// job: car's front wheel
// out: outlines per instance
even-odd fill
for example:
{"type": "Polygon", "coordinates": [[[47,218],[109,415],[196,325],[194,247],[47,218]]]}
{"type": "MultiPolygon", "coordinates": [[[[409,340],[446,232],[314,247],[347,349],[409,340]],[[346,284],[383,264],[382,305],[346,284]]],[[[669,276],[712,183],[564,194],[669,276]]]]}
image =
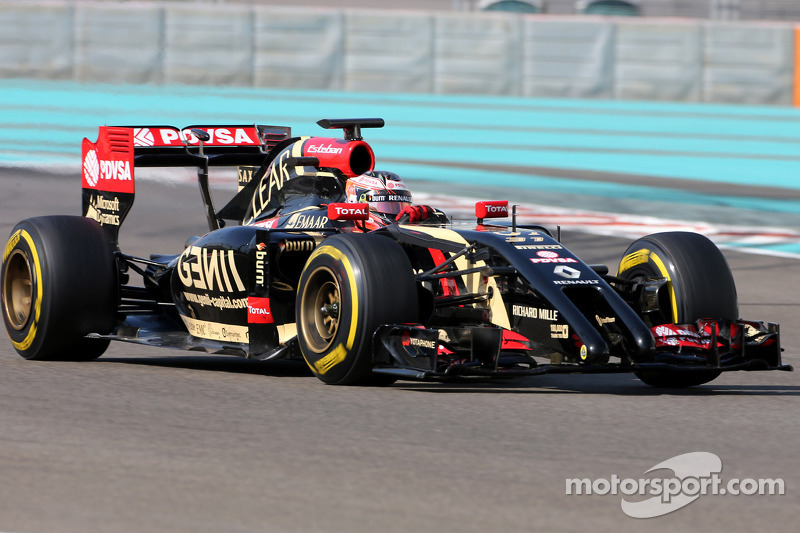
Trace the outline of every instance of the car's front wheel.
{"type": "MultiPolygon", "coordinates": [[[[668,298],[663,299],[662,306],[666,320],[678,324],[693,323],[700,318],[729,319],[738,319],[738,304],[735,283],[729,266],[722,253],[712,241],[700,234],[687,232],[665,232],[642,237],[631,244],[623,256],[617,276],[625,279],[666,278],[668,298]]],[[[689,387],[709,382],[719,376],[720,370],[705,369],[688,372],[676,371],[642,371],[635,373],[644,383],[658,387],[689,387]]]]}
{"type": "Polygon", "coordinates": [[[106,237],[98,223],[87,218],[75,216],[48,216],[27,219],[16,225],[5,247],[0,275],[3,317],[8,334],[17,352],[26,359],[39,360],[90,360],[101,356],[109,344],[108,340],[86,338],[87,333],[107,333],[113,328],[117,303],[117,280],[114,256],[106,237]]]}
{"type": "Polygon", "coordinates": [[[301,276],[296,299],[296,317],[298,342],[304,359],[317,377],[327,384],[367,384],[381,380],[372,375],[372,335],[380,324],[416,323],[418,311],[416,283],[409,259],[399,244],[387,237],[373,234],[344,234],[327,238],[308,259],[301,276]]]}

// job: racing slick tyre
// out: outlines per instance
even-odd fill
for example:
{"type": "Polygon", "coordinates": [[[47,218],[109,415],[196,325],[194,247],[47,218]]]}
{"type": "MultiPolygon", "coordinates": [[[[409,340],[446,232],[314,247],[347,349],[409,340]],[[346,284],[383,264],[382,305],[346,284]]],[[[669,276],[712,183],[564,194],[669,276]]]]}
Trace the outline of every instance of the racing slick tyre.
{"type": "Polygon", "coordinates": [[[117,302],[117,283],[115,260],[108,240],[97,221],[78,216],[45,216],[24,220],[15,227],[5,247],[0,274],[3,316],[8,334],[17,352],[24,358],[34,360],[91,360],[101,356],[109,344],[108,340],[84,338],[89,332],[106,333],[113,329],[117,302]]]}
{"type": "Polygon", "coordinates": [[[372,374],[372,335],[378,325],[417,322],[418,300],[415,279],[410,261],[399,244],[385,236],[353,233],[329,237],[310,256],[301,275],[297,292],[296,307],[297,336],[302,355],[314,374],[326,384],[385,384],[390,382],[372,374]]]}
{"type": "MultiPolygon", "coordinates": [[[[672,323],[680,324],[692,323],[701,318],[738,319],[738,305],[736,288],[729,265],[716,245],[703,235],[687,232],[664,232],[643,237],[631,244],[623,256],[617,276],[626,279],[653,277],[663,277],[669,280],[669,302],[662,302],[662,308],[666,307],[672,323]]],[[[708,370],[685,372],[677,371],[636,371],[637,377],[648,385],[667,388],[683,388],[710,382],[721,374],[720,370],[708,370]]]]}

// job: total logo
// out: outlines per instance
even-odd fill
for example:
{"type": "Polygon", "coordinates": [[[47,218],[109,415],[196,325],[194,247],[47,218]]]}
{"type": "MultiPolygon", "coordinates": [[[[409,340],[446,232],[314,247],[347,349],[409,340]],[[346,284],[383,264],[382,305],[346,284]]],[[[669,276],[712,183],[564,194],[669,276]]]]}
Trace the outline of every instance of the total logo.
{"type": "Polygon", "coordinates": [[[508,217],[508,201],[483,201],[481,202],[477,202],[475,206],[475,214],[478,219],[508,217]]]}
{"type": "Polygon", "coordinates": [[[552,251],[546,250],[542,250],[537,252],[538,257],[534,258],[530,258],[531,263],[577,263],[578,261],[573,258],[568,258],[560,257],[558,253],[552,251]]]}
{"type": "Polygon", "coordinates": [[[486,204],[485,207],[488,214],[500,214],[507,215],[508,211],[507,206],[503,205],[496,205],[486,204]]]}
{"type": "Polygon", "coordinates": [[[327,213],[330,220],[366,220],[369,216],[369,207],[367,203],[360,203],[356,204],[352,203],[333,203],[328,205],[327,213]]]}
{"type": "Polygon", "coordinates": [[[341,217],[352,216],[367,216],[368,214],[366,210],[362,208],[353,208],[337,206],[333,206],[334,210],[337,215],[341,217]]]}
{"type": "Polygon", "coordinates": [[[269,324],[274,323],[274,319],[271,313],[269,298],[255,297],[248,297],[247,301],[248,317],[248,324],[269,324]]]}

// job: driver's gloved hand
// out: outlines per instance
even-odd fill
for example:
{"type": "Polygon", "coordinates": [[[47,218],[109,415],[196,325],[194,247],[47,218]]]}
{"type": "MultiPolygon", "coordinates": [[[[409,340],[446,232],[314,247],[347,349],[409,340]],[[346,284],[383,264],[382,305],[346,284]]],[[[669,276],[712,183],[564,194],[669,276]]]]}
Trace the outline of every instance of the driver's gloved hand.
{"type": "Polygon", "coordinates": [[[407,206],[396,216],[395,220],[398,222],[405,222],[413,224],[420,222],[427,219],[433,215],[435,211],[432,207],[425,205],[417,205],[415,206],[407,206]]]}

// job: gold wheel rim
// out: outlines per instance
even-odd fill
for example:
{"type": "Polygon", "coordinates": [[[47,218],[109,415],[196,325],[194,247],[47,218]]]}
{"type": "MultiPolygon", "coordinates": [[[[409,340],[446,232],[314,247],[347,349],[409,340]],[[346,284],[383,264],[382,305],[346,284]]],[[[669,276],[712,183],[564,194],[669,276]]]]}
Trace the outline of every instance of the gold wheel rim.
{"type": "Polygon", "coordinates": [[[324,267],[320,267],[310,274],[301,302],[301,329],[305,340],[310,350],[316,353],[322,353],[329,349],[335,339],[340,320],[341,298],[341,293],[338,281],[332,271],[324,267]]]}
{"type": "Polygon", "coordinates": [[[3,278],[3,294],[4,310],[7,322],[14,329],[18,331],[23,329],[27,324],[31,316],[33,304],[33,277],[31,267],[27,257],[21,250],[14,250],[8,258],[3,278]]]}

